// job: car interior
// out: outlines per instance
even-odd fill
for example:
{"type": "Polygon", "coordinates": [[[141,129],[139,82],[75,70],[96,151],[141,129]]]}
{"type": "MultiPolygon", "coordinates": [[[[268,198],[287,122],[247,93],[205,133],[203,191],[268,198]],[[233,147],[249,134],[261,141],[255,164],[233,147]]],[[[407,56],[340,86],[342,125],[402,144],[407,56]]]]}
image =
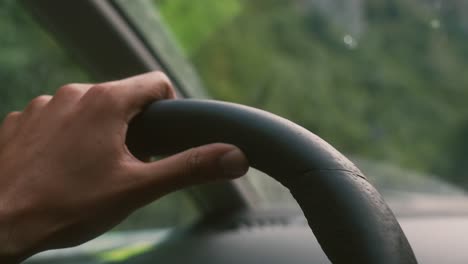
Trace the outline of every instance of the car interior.
{"type": "Polygon", "coordinates": [[[248,174],[240,179],[197,186],[170,194],[140,209],[112,230],[95,239],[76,247],[46,251],[32,257],[24,263],[298,263],[468,263],[468,223],[468,180],[465,165],[467,159],[465,88],[468,79],[462,71],[468,68],[468,51],[464,47],[468,38],[468,5],[461,1],[415,0],[258,0],[193,1],[175,0],[90,0],[72,1],[50,0],[1,0],[0,75],[5,87],[0,92],[0,115],[19,109],[35,96],[52,92],[65,83],[108,81],[156,70],[163,71],[169,76],[180,99],[152,103],[130,123],[126,143],[134,155],[150,155],[157,159],[192,147],[215,142],[233,143],[245,152],[251,164],[248,174]]]}

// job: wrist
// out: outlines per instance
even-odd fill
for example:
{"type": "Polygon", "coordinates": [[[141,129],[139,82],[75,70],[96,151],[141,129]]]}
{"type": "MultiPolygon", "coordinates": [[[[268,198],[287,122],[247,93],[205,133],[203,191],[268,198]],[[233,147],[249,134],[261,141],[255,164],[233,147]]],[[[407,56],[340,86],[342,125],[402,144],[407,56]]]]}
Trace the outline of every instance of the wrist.
{"type": "Polygon", "coordinates": [[[15,217],[16,214],[11,212],[6,212],[5,207],[0,213],[0,263],[13,264],[19,263],[23,261],[33,254],[33,250],[29,249],[28,243],[22,242],[18,239],[18,231],[14,224],[18,222],[15,217]]]}
{"type": "Polygon", "coordinates": [[[12,240],[9,234],[12,230],[1,230],[0,233],[1,238],[2,236],[0,247],[0,263],[10,264],[14,264],[19,263],[27,258],[27,254],[25,253],[26,251],[24,250],[12,240]]]}

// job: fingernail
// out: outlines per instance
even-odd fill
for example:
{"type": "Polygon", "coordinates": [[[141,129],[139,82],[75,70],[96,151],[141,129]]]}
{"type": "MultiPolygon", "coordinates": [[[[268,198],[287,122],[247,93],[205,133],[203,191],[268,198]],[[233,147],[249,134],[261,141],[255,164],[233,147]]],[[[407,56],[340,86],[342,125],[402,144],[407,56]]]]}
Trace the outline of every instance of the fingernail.
{"type": "Polygon", "coordinates": [[[221,168],[222,168],[225,175],[229,177],[239,177],[243,175],[248,171],[249,167],[248,162],[244,154],[238,149],[234,149],[230,151],[221,156],[219,160],[221,168]]]}

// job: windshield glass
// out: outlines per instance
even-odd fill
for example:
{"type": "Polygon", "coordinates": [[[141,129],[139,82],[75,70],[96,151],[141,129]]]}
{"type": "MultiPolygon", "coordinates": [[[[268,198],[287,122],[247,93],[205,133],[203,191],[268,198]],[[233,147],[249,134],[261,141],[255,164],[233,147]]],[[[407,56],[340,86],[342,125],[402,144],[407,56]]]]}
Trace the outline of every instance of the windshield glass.
{"type": "MultiPolygon", "coordinates": [[[[150,36],[155,20],[165,28],[165,35],[172,39],[171,45],[193,64],[209,96],[218,99],[240,103],[260,108],[290,119],[322,137],[353,160],[393,204],[408,205],[410,200],[415,207],[435,204],[435,197],[463,199],[468,180],[466,173],[468,118],[466,105],[468,77],[468,6],[464,1],[414,0],[387,1],[383,0],[262,0],[254,1],[232,0],[203,0],[195,1],[173,0],[118,1],[130,18],[142,32],[149,44],[158,49],[161,40],[150,36]]],[[[291,199],[284,189],[254,170],[249,177],[265,204],[277,204],[291,199]]],[[[456,209],[460,210],[461,203],[454,203],[456,209]]]]}

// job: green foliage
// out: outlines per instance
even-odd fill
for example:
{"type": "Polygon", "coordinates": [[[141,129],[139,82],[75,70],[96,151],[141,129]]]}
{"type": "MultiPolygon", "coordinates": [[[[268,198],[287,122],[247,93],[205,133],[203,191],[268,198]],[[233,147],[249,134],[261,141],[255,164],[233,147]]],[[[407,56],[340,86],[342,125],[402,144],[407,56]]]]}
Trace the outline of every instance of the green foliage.
{"type": "Polygon", "coordinates": [[[0,94],[0,118],[10,111],[23,109],[27,103],[34,97],[43,94],[53,94],[58,87],[68,82],[88,82],[90,79],[87,74],[74,64],[59,46],[33,21],[15,0],[2,0],[0,4],[0,81],[1,85],[0,94]]]}
{"type": "MultiPolygon", "coordinates": [[[[466,150],[457,146],[468,146],[465,134],[468,109],[465,102],[468,95],[468,66],[467,29],[463,27],[464,13],[457,8],[457,1],[444,1],[440,9],[429,7],[424,1],[388,0],[363,0],[362,12],[365,23],[364,33],[358,37],[354,46],[346,45],[343,40],[348,33],[344,26],[333,22],[333,14],[322,12],[317,8],[306,7],[306,1],[260,0],[256,1],[242,1],[236,17],[222,20],[211,27],[215,32],[199,36],[196,42],[197,49],[191,49],[190,55],[211,94],[217,98],[251,105],[271,111],[293,120],[318,134],[345,152],[392,162],[401,166],[437,174],[468,186],[468,180],[461,165],[468,157],[466,150]]],[[[181,9],[198,8],[203,11],[207,7],[198,1],[171,0],[158,2],[160,11],[183,46],[192,46],[194,42],[185,37],[193,28],[211,22],[202,12],[195,16],[187,16],[170,8],[168,3],[181,9]]],[[[208,8],[207,17],[212,16],[213,9],[208,8]]]]}
{"type": "Polygon", "coordinates": [[[154,0],[155,4],[160,4],[164,19],[173,25],[172,29],[179,38],[185,50],[189,54],[193,54],[202,45],[204,40],[210,37],[216,31],[218,27],[226,23],[238,14],[241,6],[238,0],[225,0],[221,1],[217,0],[178,1],[166,0],[154,0]],[[184,19],[179,19],[182,15],[184,19]],[[192,22],[197,20],[197,24],[192,22]]]}

